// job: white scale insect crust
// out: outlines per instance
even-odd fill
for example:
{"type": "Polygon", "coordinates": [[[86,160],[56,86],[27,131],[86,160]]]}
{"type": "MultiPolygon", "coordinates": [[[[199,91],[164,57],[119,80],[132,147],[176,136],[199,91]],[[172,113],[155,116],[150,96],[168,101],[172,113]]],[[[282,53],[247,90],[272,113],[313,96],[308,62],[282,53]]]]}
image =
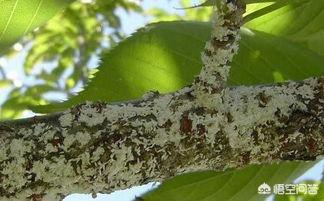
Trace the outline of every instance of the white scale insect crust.
{"type": "Polygon", "coordinates": [[[84,106],[83,104],[80,110],[82,111],[80,115],[79,116],[79,122],[83,122],[84,123],[90,127],[97,126],[95,125],[100,125],[106,118],[106,116],[104,114],[100,113],[98,113],[97,108],[93,107],[91,107],[91,103],[89,102],[87,102],[84,106]]]}
{"type": "Polygon", "coordinates": [[[71,114],[71,110],[69,110],[65,112],[64,111],[63,116],[62,114],[59,118],[60,125],[63,127],[68,127],[72,126],[73,121],[74,119],[74,115],[71,114]]]}

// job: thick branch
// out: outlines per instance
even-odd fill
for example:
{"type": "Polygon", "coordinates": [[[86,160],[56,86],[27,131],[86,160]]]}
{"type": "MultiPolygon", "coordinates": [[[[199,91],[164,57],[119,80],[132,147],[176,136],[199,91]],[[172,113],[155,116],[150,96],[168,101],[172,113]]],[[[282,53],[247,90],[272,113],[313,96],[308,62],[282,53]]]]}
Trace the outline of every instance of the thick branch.
{"type": "Polygon", "coordinates": [[[183,172],[208,169],[221,170],[231,167],[240,167],[248,164],[270,162],[281,160],[314,160],[316,156],[324,154],[324,114],[323,109],[324,97],[323,93],[324,79],[309,79],[299,83],[292,82],[278,86],[240,87],[226,89],[222,105],[215,105],[214,109],[198,106],[190,88],[186,88],[176,94],[150,97],[141,102],[118,105],[108,105],[104,103],[85,103],[54,117],[49,121],[43,118],[22,122],[18,125],[14,123],[2,124],[0,156],[1,196],[16,197],[18,201],[35,194],[45,196],[43,200],[49,200],[49,196],[65,195],[72,192],[107,192],[153,181],[158,181],[183,172]]]}

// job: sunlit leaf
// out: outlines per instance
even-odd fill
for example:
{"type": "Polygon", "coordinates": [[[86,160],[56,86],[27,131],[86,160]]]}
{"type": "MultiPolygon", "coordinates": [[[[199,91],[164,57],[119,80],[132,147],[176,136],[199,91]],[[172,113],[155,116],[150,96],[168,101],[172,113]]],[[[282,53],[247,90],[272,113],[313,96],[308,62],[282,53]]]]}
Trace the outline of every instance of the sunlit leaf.
{"type": "Polygon", "coordinates": [[[25,110],[28,105],[37,103],[39,103],[35,101],[30,97],[21,96],[17,96],[15,97],[9,98],[1,105],[0,112],[0,118],[3,119],[11,119],[16,118],[21,115],[21,113],[25,110]]]}
{"type": "Polygon", "coordinates": [[[46,104],[45,100],[42,99],[42,94],[48,91],[53,91],[56,89],[51,86],[46,84],[37,84],[32,87],[28,88],[25,90],[21,90],[20,88],[16,88],[10,91],[10,92],[4,103],[1,105],[0,110],[0,119],[10,119],[17,118],[27,109],[29,105],[42,104],[46,104]]]}
{"type": "Polygon", "coordinates": [[[294,42],[297,42],[314,51],[324,55],[324,25],[323,21],[324,17],[324,0],[297,0],[292,3],[284,7],[265,15],[255,19],[246,24],[247,27],[255,29],[276,35],[283,36],[288,39],[294,42]]]}
{"type": "Polygon", "coordinates": [[[56,14],[69,4],[73,0],[0,0],[0,48],[0,53],[2,53],[22,36],[29,32],[33,30],[47,21],[56,14]]]}
{"type": "Polygon", "coordinates": [[[0,79],[0,89],[3,88],[4,88],[11,85],[12,84],[11,80],[4,79],[0,79]]]}
{"type": "MultiPolygon", "coordinates": [[[[289,4],[289,0],[283,0],[279,1],[269,5],[257,10],[256,11],[251,13],[244,17],[244,23],[246,23],[252,20],[261,16],[263,16],[274,11],[279,9],[289,4]]],[[[309,0],[304,0],[307,1],[309,0]]]]}

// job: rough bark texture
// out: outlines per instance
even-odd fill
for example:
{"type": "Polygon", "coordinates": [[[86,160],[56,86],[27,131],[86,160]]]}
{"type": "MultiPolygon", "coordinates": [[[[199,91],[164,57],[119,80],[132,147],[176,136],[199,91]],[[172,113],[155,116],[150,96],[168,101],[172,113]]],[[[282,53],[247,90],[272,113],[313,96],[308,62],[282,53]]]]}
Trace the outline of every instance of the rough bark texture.
{"type": "Polygon", "coordinates": [[[157,93],[148,93],[140,101],[111,105],[104,103],[85,103],[72,108],[65,112],[46,116],[0,123],[0,200],[59,200],[69,193],[82,192],[105,193],[153,181],[159,181],[184,172],[210,169],[221,170],[231,167],[240,167],[254,163],[264,163],[285,160],[312,160],[324,153],[324,78],[312,78],[299,82],[293,82],[264,86],[241,86],[230,88],[225,85],[230,69],[230,61],[238,49],[239,34],[244,6],[237,2],[232,1],[228,3],[223,3],[215,13],[212,37],[206,44],[202,57],[204,65],[200,74],[191,85],[171,94],[161,95],[157,93]]]}

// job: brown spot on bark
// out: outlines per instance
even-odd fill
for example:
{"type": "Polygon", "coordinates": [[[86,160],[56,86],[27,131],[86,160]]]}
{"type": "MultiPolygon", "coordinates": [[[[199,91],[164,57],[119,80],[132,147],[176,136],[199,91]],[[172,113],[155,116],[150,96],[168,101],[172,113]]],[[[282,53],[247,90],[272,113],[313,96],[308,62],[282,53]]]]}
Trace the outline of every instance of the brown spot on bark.
{"type": "Polygon", "coordinates": [[[50,142],[54,147],[58,148],[61,143],[62,145],[62,140],[60,138],[54,137],[50,142]]]}
{"type": "Polygon", "coordinates": [[[75,120],[78,121],[79,119],[80,114],[81,116],[81,110],[82,106],[87,105],[84,103],[82,104],[80,104],[76,106],[71,108],[71,113],[74,117],[75,115],[75,120]]]}
{"type": "Polygon", "coordinates": [[[288,116],[286,116],[281,114],[281,111],[278,107],[275,113],[274,113],[280,123],[282,123],[286,124],[289,119],[288,116]]]}
{"type": "Polygon", "coordinates": [[[43,195],[41,194],[33,194],[28,197],[29,198],[32,200],[30,201],[42,201],[42,199],[43,195]]]}
{"type": "Polygon", "coordinates": [[[195,99],[196,97],[193,95],[191,90],[187,92],[186,92],[182,95],[179,96],[180,99],[186,99],[191,101],[195,99]]]}
{"type": "Polygon", "coordinates": [[[212,44],[215,49],[222,48],[226,47],[228,44],[232,44],[234,42],[235,38],[236,37],[232,34],[228,34],[230,35],[225,36],[223,40],[220,40],[216,38],[213,38],[211,42],[212,42],[212,44]]]}
{"type": "Polygon", "coordinates": [[[271,98],[271,96],[267,96],[264,92],[259,93],[256,97],[259,101],[259,107],[266,107],[266,106],[270,100],[271,98]]]}
{"type": "Polygon", "coordinates": [[[246,152],[243,152],[241,155],[241,161],[243,165],[246,165],[250,163],[250,151],[246,152]]]}
{"type": "Polygon", "coordinates": [[[227,114],[226,112],[226,115],[228,123],[232,123],[233,122],[233,118],[232,114],[228,112],[227,114]]]}
{"type": "Polygon", "coordinates": [[[305,128],[309,127],[309,126],[308,122],[312,122],[311,119],[312,119],[312,115],[310,112],[306,111],[296,110],[295,112],[294,110],[290,116],[285,129],[283,129],[285,133],[293,133],[297,131],[304,133],[304,132],[308,132],[305,128]]]}
{"type": "Polygon", "coordinates": [[[33,163],[29,160],[28,159],[25,165],[27,171],[31,170],[33,166],[33,163]]]}
{"type": "Polygon", "coordinates": [[[255,145],[259,145],[259,136],[257,131],[253,130],[252,134],[251,132],[251,136],[253,139],[253,141],[255,145]]]}
{"type": "Polygon", "coordinates": [[[168,130],[169,130],[172,125],[172,123],[169,118],[162,126],[164,128],[168,130]]]}
{"type": "Polygon", "coordinates": [[[95,110],[99,113],[101,113],[104,107],[106,107],[106,104],[102,102],[97,102],[93,103],[94,104],[90,107],[97,109],[95,110]]]}
{"type": "Polygon", "coordinates": [[[23,175],[26,177],[27,177],[29,182],[35,182],[36,178],[37,175],[34,173],[27,173],[23,175]]]}
{"type": "Polygon", "coordinates": [[[1,123],[0,128],[0,135],[3,131],[3,133],[12,132],[14,131],[12,128],[6,125],[2,125],[1,123]]]}
{"type": "Polygon", "coordinates": [[[204,52],[205,52],[206,56],[211,57],[212,56],[212,52],[211,51],[206,49],[204,52]]]}
{"type": "Polygon", "coordinates": [[[324,78],[319,78],[318,81],[318,89],[320,93],[321,97],[323,97],[324,95],[324,78]]]}
{"type": "Polygon", "coordinates": [[[192,131],[192,119],[191,121],[188,117],[188,114],[184,114],[186,115],[183,115],[180,121],[180,131],[182,131],[184,133],[188,133],[192,131]]]}
{"type": "Polygon", "coordinates": [[[217,86],[217,88],[215,87],[210,88],[212,89],[211,92],[211,94],[216,94],[221,92],[223,88],[221,87],[218,88],[217,86]]]}
{"type": "Polygon", "coordinates": [[[197,129],[199,136],[204,138],[205,137],[204,133],[205,135],[206,130],[205,126],[201,124],[197,124],[197,129]]]}
{"type": "Polygon", "coordinates": [[[73,161],[72,159],[71,164],[71,165],[76,175],[80,175],[80,173],[78,171],[79,167],[81,170],[82,161],[73,161]]]}
{"type": "Polygon", "coordinates": [[[310,153],[312,154],[316,153],[317,148],[316,141],[312,138],[311,138],[307,140],[306,145],[310,153]]]}
{"type": "Polygon", "coordinates": [[[204,107],[198,107],[194,109],[194,113],[198,115],[199,116],[204,115],[206,111],[204,107]]]}

